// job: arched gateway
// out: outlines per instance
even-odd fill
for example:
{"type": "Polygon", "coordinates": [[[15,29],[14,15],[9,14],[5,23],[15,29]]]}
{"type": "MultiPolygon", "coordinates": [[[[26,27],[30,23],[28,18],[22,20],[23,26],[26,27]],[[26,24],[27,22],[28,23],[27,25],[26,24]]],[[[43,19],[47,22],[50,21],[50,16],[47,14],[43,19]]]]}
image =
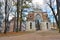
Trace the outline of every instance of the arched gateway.
{"type": "Polygon", "coordinates": [[[47,13],[45,12],[32,12],[28,14],[26,24],[26,31],[30,31],[41,30],[50,30],[51,29],[50,22],[48,20],[47,13]]]}
{"type": "Polygon", "coordinates": [[[37,13],[35,16],[35,24],[36,30],[40,30],[40,24],[42,20],[42,19],[40,15],[40,14],[37,13]]]}

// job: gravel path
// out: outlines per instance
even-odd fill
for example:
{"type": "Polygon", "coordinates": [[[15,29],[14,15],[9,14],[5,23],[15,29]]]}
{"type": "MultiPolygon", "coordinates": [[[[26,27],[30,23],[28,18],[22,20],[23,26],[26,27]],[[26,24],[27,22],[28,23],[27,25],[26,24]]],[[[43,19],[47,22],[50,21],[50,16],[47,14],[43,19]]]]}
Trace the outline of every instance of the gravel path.
{"type": "Polygon", "coordinates": [[[49,34],[49,32],[47,32],[43,34],[42,33],[44,32],[34,32],[36,33],[31,33],[22,35],[16,36],[4,37],[0,37],[0,40],[60,40],[60,34],[56,34],[52,33],[49,34]],[[55,35],[50,35],[53,34],[55,35]],[[45,35],[44,36],[44,34],[45,34],[45,35]]]}

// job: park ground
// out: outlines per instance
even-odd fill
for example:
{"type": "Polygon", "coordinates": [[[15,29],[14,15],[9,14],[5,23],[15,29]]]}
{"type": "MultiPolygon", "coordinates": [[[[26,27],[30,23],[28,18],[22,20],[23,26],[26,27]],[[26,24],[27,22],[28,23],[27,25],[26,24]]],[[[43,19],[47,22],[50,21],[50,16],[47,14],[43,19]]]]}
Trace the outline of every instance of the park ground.
{"type": "Polygon", "coordinates": [[[4,34],[5,36],[1,36],[0,34],[0,40],[60,40],[60,33],[57,32],[59,31],[53,31],[49,30],[51,31],[40,31],[32,32],[28,32],[22,33],[24,32],[20,33],[15,33],[17,34],[19,35],[13,35],[14,33],[12,34],[13,36],[12,37],[10,33],[10,36],[6,36],[8,34],[4,34]]]}

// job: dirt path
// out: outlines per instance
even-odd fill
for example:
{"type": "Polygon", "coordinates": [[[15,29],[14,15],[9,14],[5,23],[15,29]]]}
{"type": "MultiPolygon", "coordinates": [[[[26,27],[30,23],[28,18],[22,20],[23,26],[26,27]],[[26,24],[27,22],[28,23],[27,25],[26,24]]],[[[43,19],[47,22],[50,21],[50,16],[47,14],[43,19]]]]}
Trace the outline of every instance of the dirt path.
{"type": "Polygon", "coordinates": [[[24,35],[15,36],[5,37],[0,37],[0,40],[60,40],[60,34],[55,32],[42,32],[38,31],[38,32],[26,34],[24,35]]]}

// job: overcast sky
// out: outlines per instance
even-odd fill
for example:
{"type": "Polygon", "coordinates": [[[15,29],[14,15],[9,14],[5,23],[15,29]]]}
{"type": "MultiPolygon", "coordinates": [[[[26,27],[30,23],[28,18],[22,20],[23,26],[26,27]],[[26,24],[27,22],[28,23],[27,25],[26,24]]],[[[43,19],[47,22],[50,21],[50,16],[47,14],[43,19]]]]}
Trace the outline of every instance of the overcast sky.
{"type": "Polygon", "coordinates": [[[34,0],[31,2],[36,3],[40,4],[38,5],[43,5],[43,0],[34,0]]]}

